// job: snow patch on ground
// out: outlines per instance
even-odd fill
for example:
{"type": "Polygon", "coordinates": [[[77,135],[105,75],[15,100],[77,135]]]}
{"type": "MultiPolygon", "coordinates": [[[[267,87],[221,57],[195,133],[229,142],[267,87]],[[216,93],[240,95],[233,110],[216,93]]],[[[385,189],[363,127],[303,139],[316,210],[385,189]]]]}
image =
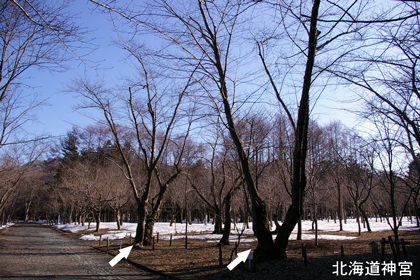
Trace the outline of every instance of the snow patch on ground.
{"type": "Polygon", "coordinates": [[[1,226],[0,225],[0,229],[4,229],[13,225],[15,224],[13,223],[8,223],[6,224],[5,224],[1,226]]]}
{"type": "MultiPolygon", "coordinates": [[[[65,232],[76,233],[80,231],[83,231],[88,230],[88,226],[87,224],[83,225],[71,224],[66,224],[62,225],[54,225],[51,227],[58,229],[59,229],[65,232]]],[[[97,223],[92,223],[91,226],[90,230],[95,230],[96,224],[97,223]]]]}
{"type": "MultiPolygon", "coordinates": [[[[121,232],[119,233],[115,233],[103,234],[102,236],[102,240],[108,240],[106,239],[113,240],[123,239],[129,236],[127,235],[130,233],[125,232],[121,232]]],[[[99,235],[89,234],[88,235],[84,235],[78,239],[83,240],[98,241],[100,237],[99,235]]]]}
{"type": "MultiPolygon", "coordinates": [[[[109,223],[101,222],[101,229],[108,229],[107,234],[102,234],[102,240],[113,240],[127,238],[131,234],[134,238],[137,226],[137,223],[124,223],[119,231],[115,222],[109,223]]],[[[218,242],[222,236],[221,234],[210,234],[214,229],[214,225],[210,224],[204,224],[194,223],[188,226],[188,238],[204,240],[208,242],[218,242]]],[[[185,223],[174,223],[171,227],[169,222],[163,222],[161,223],[156,223],[154,227],[154,234],[159,233],[159,239],[164,240],[169,240],[171,234],[173,239],[180,239],[185,237],[185,223]]],[[[324,234],[323,232],[339,232],[339,223],[332,220],[322,220],[318,222],[318,238],[329,240],[345,240],[358,238],[354,236],[350,236],[330,234],[324,234]]],[[[75,233],[88,230],[88,225],[67,224],[65,225],[55,225],[52,227],[68,232],[75,233]]],[[[303,231],[302,236],[302,240],[310,240],[316,238],[312,229],[312,221],[302,221],[302,227],[303,231]]],[[[382,221],[371,218],[369,220],[372,231],[381,231],[390,230],[390,227],[384,218],[382,221]]],[[[343,223],[343,228],[344,232],[354,233],[358,233],[358,226],[355,219],[347,219],[347,223],[343,223]]],[[[249,237],[253,235],[252,227],[252,223],[248,223],[250,228],[245,229],[244,234],[241,239],[243,243],[256,241],[256,237],[249,237]]],[[[404,216],[403,223],[399,230],[411,230],[418,229],[414,218],[412,223],[404,216]]],[[[237,223],[236,228],[233,223],[230,240],[237,240],[238,236],[238,229],[240,233],[244,227],[243,223],[237,223]]],[[[101,236],[93,234],[85,234],[79,239],[84,240],[98,241],[101,236]]],[[[297,225],[291,234],[290,239],[296,239],[297,231],[297,225]]],[[[91,223],[91,231],[95,230],[97,223],[91,223]]],[[[362,233],[368,230],[361,225],[362,233]]],[[[276,229],[273,226],[272,230],[276,229]]]]}

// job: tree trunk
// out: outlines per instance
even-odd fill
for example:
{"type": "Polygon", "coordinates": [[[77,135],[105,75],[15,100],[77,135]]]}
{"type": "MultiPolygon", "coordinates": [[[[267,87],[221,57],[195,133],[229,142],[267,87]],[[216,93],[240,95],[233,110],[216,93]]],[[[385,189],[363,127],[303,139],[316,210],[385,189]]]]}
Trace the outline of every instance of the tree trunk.
{"type": "Polygon", "coordinates": [[[312,227],[316,226],[315,227],[315,246],[318,246],[318,222],[317,211],[317,207],[318,206],[314,205],[313,210],[313,216],[312,214],[313,222],[312,227]]]}
{"type": "MultiPolygon", "coordinates": [[[[146,220],[144,234],[143,240],[143,244],[144,246],[148,246],[152,245],[153,239],[153,234],[154,224],[158,221],[160,214],[160,207],[156,206],[156,207],[153,211],[152,215],[148,216],[146,220]]],[[[186,220],[186,225],[188,222],[186,218],[186,220]]]]}
{"type": "Polygon", "coordinates": [[[72,218],[74,209],[74,204],[71,204],[69,215],[68,219],[68,223],[71,224],[73,221],[73,216],[72,218]]]}
{"type": "Polygon", "coordinates": [[[120,210],[118,207],[115,211],[115,218],[117,225],[118,230],[122,229],[121,228],[121,223],[120,210]]]}
{"type": "Polygon", "coordinates": [[[415,209],[416,214],[417,226],[418,227],[420,227],[420,208],[418,203],[417,202],[418,195],[419,195],[417,191],[414,197],[413,196],[413,201],[415,209]]]}
{"type": "Polygon", "coordinates": [[[296,241],[297,240],[302,240],[302,219],[300,218],[298,222],[298,226],[297,237],[296,241]]]}
{"type": "Polygon", "coordinates": [[[191,226],[192,224],[192,211],[190,210],[187,211],[188,222],[191,226]]]}
{"type": "Polygon", "coordinates": [[[359,214],[358,208],[356,206],[356,220],[358,227],[358,234],[360,237],[361,233],[361,228],[359,214]]]}
{"type": "MultiPolygon", "coordinates": [[[[251,201],[254,233],[259,241],[256,250],[260,253],[268,255],[273,255],[274,249],[272,236],[270,232],[268,220],[267,205],[260,196],[256,187],[249,163],[249,159],[245,150],[243,142],[240,137],[236,127],[231,105],[229,99],[228,84],[224,67],[225,64],[222,60],[221,53],[217,39],[217,34],[212,33],[215,32],[206,24],[207,33],[211,34],[212,40],[209,44],[212,48],[214,59],[214,65],[218,72],[217,81],[221,98],[223,103],[223,107],[228,129],[235,146],[236,150],[241,166],[247,188],[251,201]]],[[[199,1],[199,7],[204,21],[207,22],[206,12],[201,1],[199,1]]]]}
{"type": "Polygon", "coordinates": [[[134,239],[134,244],[136,244],[141,247],[142,245],[143,247],[143,241],[145,234],[145,225],[146,215],[146,211],[144,203],[140,202],[138,202],[137,205],[138,205],[138,209],[137,226],[135,240],[134,239]]]}
{"type": "Polygon", "coordinates": [[[222,234],[223,232],[222,226],[223,226],[222,214],[221,207],[216,207],[215,210],[215,215],[214,219],[215,221],[214,226],[214,230],[212,234],[222,234]]]}
{"type": "Polygon", "coordinates": [[[249,223],[249,214],[248,210],[245,210],[244,215],[244,219],[243,223],[244,222],[247,229],[248,229],[250,228],[249,223]]]}
{"type": "Polygon", "coordinates": [[[274,232],[278,233],[277,232],[280,228],[281,226],[278,222],[278,216],[276,212],[273,216],[274,222],[276,227],[274,231],[274,232]]]}
{"type": "Polygon", "coordinates": [[[312,72],[314,64],[317,41],[318,31],[316,26],[317,22],[320,0],[314,0],[311,15],[311,20],[309,37],[307,61],[304,78],[301,98],[298,112],[298,116],[295,133],[295,145],[293,155],[292,204],[288,210],[285,220],[277,236],[275,244],[275,252],[277,257],[282,258],[287,258],[286,249],[290,235],[300,218],[301,209],[303,208],[304,192],[306,185],[306,162],[308,135],[309,117],[309,92],[312,80],[312,72]]]}
{"type": "Polygon", "coordinates": [[[234,194],[231,190],[226,196],[224,200],[225,219],[225,225],[223,231],[223,235],[219,243],[219,245],[230,245],[229,239],[231,228],[231,217],[230,212],[233,196],[234,194]]]}
{"type": "Polygon", "coordinates": [[[99,210],[95,211],[94,210],[96,223],[96,228],[95,232],[98,232],[100,227],[101,218],[100,217],[101,211],[99,210]]]}
{"type": "Polygon", "coordinates": [[[146,220],[144,233],[143,244],[144,246],[148,246],[152,245],[153,239],[153,233],[154,225],[157,219],[154,217],[148,217],[146,220]]]}
{"type": "Polygon", "coordinates": [[[336,180],[337,189],[338,193],[338,215],[339,221],[340,231],[343,231],[343,225],[342,221],[343,219],[343,208],[342,199],[341,184],[339,180],[336,180]]]}
{"type": "Polygon", "coordinates": [[[269,209],[269,219],[270,231],[272,230],[274,222],[273,221],[273,214],[270,206],[269,209]]]}
{"type": "Polygon", "coordinates": [[[267,206],[265,202],[260,198],[258,196],[253,204],[253,223],[255,235],[257,236],[258,242],[257,251],[270,256],[274,255],[273,240],[271,233],[269,229],[268,217],[267,206]]]}
{"type": "Polygon", "coordinates": [[[175,213],[171,212],[170,215],[171,217],[170,222],[170,226],[172,226],[174,222],[175,218],[175,213]]]}
{"type": "Polygon", "coordinates": [[[368,218],[365,211],[360,207],[359,206],[359,210],[362,216],[364,221],[365,221],[367,229],[368,232],[372,232],[368,219],[368,218]]]}
{"type": "Polygon", "coordinates": [[[25,220],[23,221],[27,222],[29,218],[29,212],[31,204],[31,200],[30,200],[26,203],[25,204],[25,209],[26,207],[25,212],[25,220]]]}

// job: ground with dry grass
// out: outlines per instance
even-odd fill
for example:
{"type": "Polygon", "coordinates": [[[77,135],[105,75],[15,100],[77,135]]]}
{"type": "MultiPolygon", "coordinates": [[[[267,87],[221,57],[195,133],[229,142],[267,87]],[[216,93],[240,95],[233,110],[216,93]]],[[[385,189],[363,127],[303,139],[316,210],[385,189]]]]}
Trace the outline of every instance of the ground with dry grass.
{"type": "MultiPolygon", "coordinates": [[[[306,240],[302,241],[290,240],[286,260],[277,260],[257,259],[256,270],[250,269],[248,263],[238,265],[233,271],[229,271],[226,267],[229,261],[234,245],[222,246],[222,266],[219,265],[219,248],[216,242],[189,238],[185,249],[185,239],[173,239],[171,245],[169,240],[160,240],[155,243],[155,250],[151,247],[134,248],[130,254],[129,259],[153,269],[181,279],[318,279],[379,279],[379,277],[369,276],[343,276],[339,277],[333,274],[336,269],[332,266],[341,260],[341,244],[344,249],[344,264],[350,265],[354,261],[363,262],[366,270],[367,263],[376,260],[369,245],[373,240],[378,242],[384,237],[393,236],[392,231],[384,231],[380,232],[364,233],[360,236],[354,233],[344,232],[322,232],[328,234],[352,236],[358,236],[354,240],[319,240],[319,244],[315,247],[314,240],[306,240]],[[308,263],[305,267],[302,255],[302,245],[307,248],[308,263]]],[[[400,237],[411,243],[407,246],[408,260],[413,263],[411,270],[412,276],[405,279],[420,279],[420,230],[413,230],[409,231],[400,231],[400,237]]],[[[240,244],[238,252],[256,248],[256,242],[240,244]]],[[[110,241],[109,252],[118,255],[119,241],[110,241]]],[[[108,251],[106,241],[102,241],[101,246],[96,242],[86,242],[86,245],[98,247],[108,251]]],[[[391,247],[386,245],[386,262],[393,260],[391,247]]],[[[396,274],[392,277],[384,277],[384,279],[397,279],[396,274]]],[[[80,236],[80,232],[76,234],[67,234],[76,237],[80,236]]],[[[97,234],[106,233],[106,228],[97,234]]],[[[125,239],[123,244],[128,244],[129,240],[125,239]]]]}

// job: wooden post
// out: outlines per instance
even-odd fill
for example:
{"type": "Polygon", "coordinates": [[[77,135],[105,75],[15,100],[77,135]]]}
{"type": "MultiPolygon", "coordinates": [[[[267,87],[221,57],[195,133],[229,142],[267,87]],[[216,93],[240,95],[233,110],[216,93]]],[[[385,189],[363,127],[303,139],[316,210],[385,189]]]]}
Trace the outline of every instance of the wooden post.
{"type": "Polygon", "coordinates": [[[345,246],[341,245],[341,261],[344,262],[344,247],[345,246]]]}
{"type": "Polygon", "coordinates": [[[109,250],[109,237],[107,237],[107,250],[109,250]]]}
{"type": "Polygon", "coordinates": [[[307,250],[306,246],[303,246],[302,249],[302,254],[304,261],[304,265],[306,268],[307,264],[307,250]]]}
{"type": "Polygon", "coordinates": [[[371,245],[372,251],[373,257],[374,255],[375,260],[378,260],[378,252],[379,244],[375,241],[373,241],[368,244],[371,245]]]}
{"type": "Polygon", "coordinates": [[[219,265],[222,266],[223,266],[222,257],[222,248],[223,247],[219,246],[219,265]]]}
{"type": "Polygon", "coordinates": [[[102,235],[100,235],[99,242],[99,248],[101,245],[102,235]]]}
{"type": "Polygon", "coordinates": [[[394,258],[398,263],[398,258],[396,250],[394,245],[392,241],[392,236],[389,236],[388,238],[392,251],[394,258]]]}
{"type": "Polygon", "coordinates": [[[156,241],[156,243],[158,243],[159,237],[159,232],[157,232],[156,241]]]}
{"type": "Polygon", "coordinates": [[[381,243],[381,262],[384,262],[385,256],[385,238],[382,238],[381,243]]]}
{"type": "Polygon", "coordinates": [[[130,232],[129,241],[131,245],[132,243],[132,236],[130,232]]]}
{"type": "Polygon", "coordinates": [[[255,273],[256,269],[257,255],[257,251],[254,250],[253,257],[253,270],[255,273]]]}
{"type": "Polygon", "coordinates": [[[155,250],[155,236],[153,236],[153,244],[152,242],[153,246],[152,244],[152,250],[155,250]]]}
{"type": "Polygon", "coordinates": [[[404,260],[407,261],[408,259],[406,247],[405,245],[410,243],[409,242],[405,242],[403,238],[401,238],[402,249],[403,251],[404,256],[404,260]]]}
{"type": "Polygon", "coordinates": [[[251,265],[254,258],[254,253],[252,252],[250,252],[247,258],[248,262],[248,269],[250,272],[252,268],[251,265]]]}
{"type": "Polygon", "coordinates": [[[185,249],[189,248],[188,247],[187,243],[188,241],[188,234],[186,231],[185,238],[185,249]]]}
{"type": "Polygon", "coordinates": [[[170,236],[170,245],[168,246],[172,246],[172,233],[170,236]]]}

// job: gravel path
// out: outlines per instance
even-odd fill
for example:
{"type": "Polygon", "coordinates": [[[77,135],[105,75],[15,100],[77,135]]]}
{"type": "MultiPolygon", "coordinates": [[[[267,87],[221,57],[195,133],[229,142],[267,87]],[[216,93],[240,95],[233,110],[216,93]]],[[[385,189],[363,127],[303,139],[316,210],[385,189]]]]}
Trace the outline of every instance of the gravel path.
{"type": "Polygon", "coordinates": [[[113,267],[110,266],[108,262],[112,259],[112,256],[94,251],[78,240],[66,237],[50,228],[33,223],[19,223],[10,228],[0,231],[0,279],[46,279],[50,278],[67,279],[164,279],[133,267],[129,265],[123,260],[113,267]]]}

